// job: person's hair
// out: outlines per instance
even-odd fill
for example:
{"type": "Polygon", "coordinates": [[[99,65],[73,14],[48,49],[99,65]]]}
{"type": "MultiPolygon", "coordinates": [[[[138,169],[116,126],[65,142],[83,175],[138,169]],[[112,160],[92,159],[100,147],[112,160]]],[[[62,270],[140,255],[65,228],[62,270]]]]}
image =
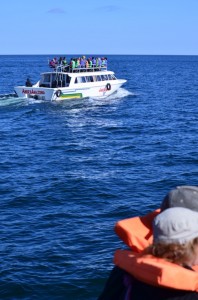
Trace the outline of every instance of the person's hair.
{"type": "Polygon", "coordinates": [[[166,244],[161,242],[155,243],[148,247],[145,252],[148,254],[151,254],[156,257],[165,259],[171,262],[182,265],[188,264],[188,262],[192,260],[196,254],[195,253],[195,247],[198,246],[198,238],[194,238],[193,240],[184,244],[175,244],[177,243],[166,244]]]}

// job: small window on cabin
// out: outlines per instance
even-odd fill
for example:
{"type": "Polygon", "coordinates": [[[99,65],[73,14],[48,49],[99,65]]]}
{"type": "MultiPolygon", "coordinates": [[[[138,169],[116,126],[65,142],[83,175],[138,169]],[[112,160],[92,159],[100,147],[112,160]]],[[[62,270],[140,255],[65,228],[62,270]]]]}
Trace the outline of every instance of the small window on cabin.
{"type": "Polygon", "coordinates": [[[90,82],[91,82],[95,81],[93,80],[93,76],[89,76],[90,78],[90,82]]]}
{"type": "Polygon", "coordinates": [[[78,83],[82,83],[82,78],[81,77],[77,77],[77,81],[78,83]]]}
{"type": "Polygon", "coordinates": [[[52,76],[52,82],[56,80],[57,78],[56,74],[53,73],[52,76]]]}
{"type": "Polygon", "coordinates": [[[97,75],[97,81],[101,81],[102,80],[100,75],[97,75]]]}
{"type": "Polygon", "coordinates": [[[62,76],[62,87],[65,87],[66,85],[66,77],[64,73],[62,76]]]}
{"type": "Polygon", "coordinates": [[[76,77],[75,82],[76,83],[82,83],[86,82],[84,77],[76,77]]]}
{"type": "Polygon", "coordinates": [[[45,74],[44,76],[44,80],[42,81],[46,82],[50,82],[50,74],[45,74]]]}
{"type": "Polygon", "coordinates": [[[66,78],[66,84],[69,85],[70,83],[71,77],[67,75],[66,78]]]}
{"type": "Polygon", "coordinates": [[[78,78],[80,79],[80,83],[85,83],[86,82],[86,78],[83,76],[78,78]]]}
{"type": "Polygon", "coordinates": [[[64,79],[64,75],[63,74],[59,74],[58,80],[61,81],[65,80],[64,79]]]}

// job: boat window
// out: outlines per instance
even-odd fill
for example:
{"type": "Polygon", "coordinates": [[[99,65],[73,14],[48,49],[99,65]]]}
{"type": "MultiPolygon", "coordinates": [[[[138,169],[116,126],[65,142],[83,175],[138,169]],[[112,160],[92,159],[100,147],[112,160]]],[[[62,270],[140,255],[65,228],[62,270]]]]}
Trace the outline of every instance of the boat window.
{"type": "Polygon", "coordinates": [[[63,80],[64,82],[63,76],[64,75],[60,73],[58,74],[57,75],[58,87],[62,87],[63,85],[63,80]]]}
{"type": "Polygon", "coordinates": [[[104,75],[105,80],[108,80],[108,75],[104,75]]]}
{"type": "Polygon", "coordinates": [[[51,84],[52,89],[53,88],[56,88],[58,86],[58,82],[55,80],[53,80],[51,84]]]}
{"type": "Polygon", "coordinates": [[[56,73],[58,74],[53,73],[51,77],[51,86],[52,88],[61,87],[69,86],[70,81],[70,77],[68,75],[61,73],[56,73]]]}
{"type": "Polygon", "coordinates": [[[107,75],[101,75],[101,77],[103,81],[108,80],[108,79],[107,75]]]}
{"type": "Polygon", "coordinates": [[[75,83],[85,83],[86,81],[85,77],[83,75],[82,77],[78,77],[75,79],[75,83]]]}
{"type": "Polygon", "coordinates": [[[42,74],[41,79],[39,85],[41,87],[50,87],[50,74],[42,74]]]}
{"type": "Polygon", "coordinates": [[[97,81],[101,81],[102,80],[100,75],[97,75],[97,81]]]}
{"type": "Polygon", "coordinates": [[[116,75],[111,75],[113,80],[114,80],[118,79],[114,76],[116,75]]]}
{"type": "Polygon", "coordinates": [[[50,82],[50,74],[44,74],[43,77],[43,82],[50,82]]]}
{"type": "Polygon", "coordinates": [[[53,73],[52,76],[52,82],[55,81],[56,81],[56,74],[53,73]]]}
{"type": "Polygon", "coordinates": [[[69,86],[71,79],[71,77],[70,76],[66,75],[66,85],[69,86]]]}
{"type": "Polygon", "coordinates": [[[65,87],[66,85],[66,76],[67,75],[63,74],[62,79],[62,87],[65,87]]]}
{"type": "Polygon", "coordinates": [[[86,76],[86,81],[89,82],[93,82],[93,76],[86,76]]]}

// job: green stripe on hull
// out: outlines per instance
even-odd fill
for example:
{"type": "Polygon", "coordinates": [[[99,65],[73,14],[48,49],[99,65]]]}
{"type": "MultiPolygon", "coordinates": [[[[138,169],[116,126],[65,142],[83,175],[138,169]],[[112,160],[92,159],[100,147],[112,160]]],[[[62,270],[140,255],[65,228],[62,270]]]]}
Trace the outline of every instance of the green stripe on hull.
{"type": "Polygon", "coordinates": [[[76,98],[82,98],[82,93],[77,93],[73,94],[61,94],[60,97],[62,99],[64,99],[71,98],[69,99],[73,98],[71,99],[76,98]]]}

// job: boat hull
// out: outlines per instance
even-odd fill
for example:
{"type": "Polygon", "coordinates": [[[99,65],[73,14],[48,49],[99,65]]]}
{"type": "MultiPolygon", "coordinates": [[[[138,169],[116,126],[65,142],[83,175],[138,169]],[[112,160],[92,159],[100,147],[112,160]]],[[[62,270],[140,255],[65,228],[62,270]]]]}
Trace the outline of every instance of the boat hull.
{"type": "Polygon", "coordinates": [[[78,88],[65,87],[57,88],[49,88],[41,87],[37,84],[31,87],[22,86],[18,86],[14,88],[15,91],[18,97],[23,98],[32,98],[40,100],[49,101],[60,100],[75,99],[90,98],[92,97],[105,98],[109,96],[118,90],[127,80],[122,79],[118,79],[112,82],[107,81],[102,84],[98,82],[92,85],[87,86],[84,83],[82,88],[80,85],[78,88]]]}

